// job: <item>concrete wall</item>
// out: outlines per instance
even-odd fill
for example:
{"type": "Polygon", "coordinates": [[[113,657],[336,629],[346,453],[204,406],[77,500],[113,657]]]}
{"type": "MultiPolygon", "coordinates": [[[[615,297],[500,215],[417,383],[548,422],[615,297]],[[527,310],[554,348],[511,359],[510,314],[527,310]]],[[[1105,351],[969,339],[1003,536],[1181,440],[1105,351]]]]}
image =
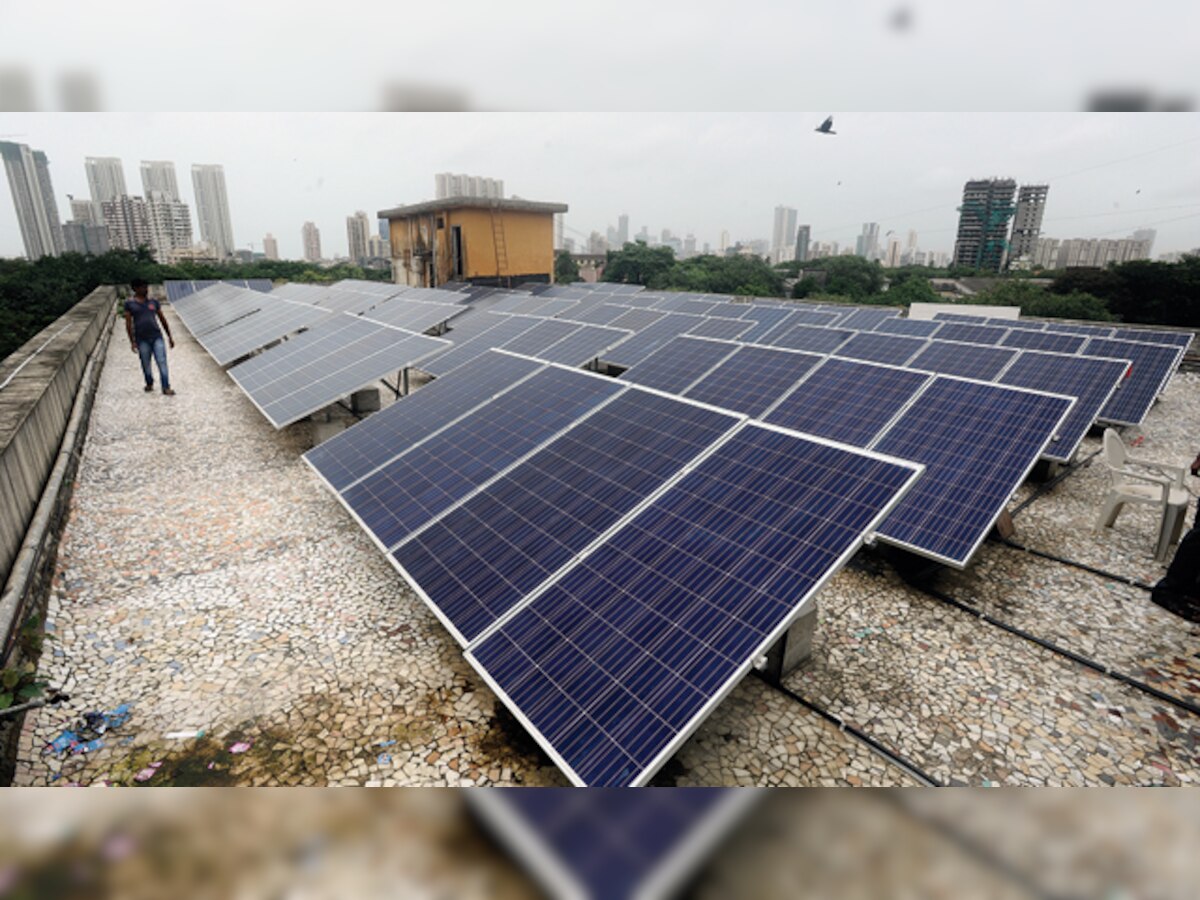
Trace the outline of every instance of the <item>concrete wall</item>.
{"type": "Polygon", "coordinates": [[[59,450],[87,359],[113,314],[117,298],[116,288],[100,287],[0,363],[0,385],[15,371],[15,376],[0,391],[0,587],[6,581],[59,450]]]}

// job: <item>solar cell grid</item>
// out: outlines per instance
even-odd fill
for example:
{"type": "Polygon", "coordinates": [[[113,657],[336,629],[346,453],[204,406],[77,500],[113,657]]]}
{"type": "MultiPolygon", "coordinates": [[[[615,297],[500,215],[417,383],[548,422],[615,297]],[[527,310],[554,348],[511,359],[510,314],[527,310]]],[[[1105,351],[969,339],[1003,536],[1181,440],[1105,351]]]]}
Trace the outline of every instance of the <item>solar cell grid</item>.
{"type": "Polygon", "coordinates": [[[984,324],[991,326],[1013,329],[1024,331],[1044,331],[1046,323],[1019,319],[1009,319],[989,318],[984,320],[984,324]]]}
{"type": "Polygon", "coordinates": [[[520,458],[623,389],[618,383],[564,369],[552,368],[540,371],[511,390],[480,407],[342,491],[341,498],[383,548],[390,549],[520,458]]]}
{"type": "Polygon", "coordinates": [[[1001,346],[1058,353],[1072,354],[1078,351],[1086,341],[1083,336],[1015,329],[1010,331],[1001,342],[1001,346]]]}
{"type": "Polygon", "coordinates": [[[879,537],[960,568],[968,562],[1069,411],[1074,399],[995,385],[938,376],[873,446],[875,450],[925,464],[926,472],[879,528],[879,537]]]}
{"type": "Polygon", "coordinates": [[[937,373],[989,381],[995,378],[1018,355],[1017,349],[985,346],[946,341],[936,338],[929,341],[928,346],[907,363],[908,367],[937,373]]]}
{"type": "MultiPolygon", "coordinates": [[[[675,313],[666,313],[663,317],[639,330],[632,336],[607,353],[606,359],[615,365],[628,367],[637,364],[673,338],[685,333],[689,329],[701,321],[701,317],[675,313]]],[[[617,327],[623,327],[621,318],[612,323],[617,327]]]]}
{"type": "Polygon", "coordinates": [[[742,317],[754,322],[752,328],[742,334],[740,340],[749,343],[763,343],[772,331],[791,316],[791,310],[779,308],[754,307],[742,317]]]}
{"type": "Polygon", "coordinates": [[[933,316],[933,320],[943,322],[954,322],[972,324],[982,324],[987,317],[981,314],[976,315],[961,313],[956,313],[938,312],[933,316]]]}
{"type": "Polygon", "coordinates": [[[403,297],[395,297],[363,313],[364,317],[419,333],[443,324],[464,312],[464,307],[454,304],[410,301],[403,297]]]}
{"type": "Polygon", "coordinates": [[[865,456],[752,424],[742,429],[535,598],[469,648],[467,657],[578,785],[623,786],[645,783],[796,615],[813,592],[860,545],[862,537],[916,477],[909,465],[865,456]]]}
{"type": "Polygon", "coordinates": [[[310,327],[335,314],[322,308],[284,300],[275,300],[270,304],[224,327],[208,333],[197,339],[218,364],[225,365],[262,347],[303,328],[310,327]]]}
{"type": "Polygon", "coordinates": [[[1194,336],[1192,332],[1169,332],[1138,328],[1118,328],[1113,330],[1112,339],[1163,344],[1184,348],[1189,346],[1194,336]]]}
{"type": "MultiPolygon", "coordinates": [[[[476,357],[490,349],[499,347],[531,329],[543,321],[532,317],[508,316],[501,321],[492,323],[483,331],[466,339],[458,338],[450,349],[421,364],[423,370],[436,376],[447,374],[459,365],[476,357]]],[[[452,329],[448,336],[453,339],[459,331],[452,329]]]]}
{"type": "Polygon", "coordinates": [[[589,324],[604,325],[610,324],[616,319],[630,310],[626,307],[607,303],[599,303],[582,310],[572,310],[561,318],[572,321],[589,324]]]}
{"type": "Polygon", "coordinates": [[[773,346],[781,347],[823,354],[832,353],[854,335],[852,331],[827,328],[821,328],[804,325],[791,325],[789,321],[768,336],[767,341],[773,346]]]}
{"type": "Polygon", "coordinates": [[[942,323],[928,320],[918,320],[894,317],[890,317],[876,324],[873,330],[876,333],[884,333],[917,337],[930,337],[936,334],[941,327],[942,323]]]}
{"type": "Polygon", "coordinates": [[[738,349],[737,344],[680,336],[671,340],[620,375],[620,380],[678,394],[703,377],[738,349]]]}
{"type": "Polygon", "coordinates": [[[1080,351],[1081,355],[1131,360],[1129,376],[1100,412],[1099,419],[1110,423],[1134,425],[1141,423],[1158,395],[1166,386],[1184,352],[1184,348],[1135,342],[1093,338],[1080,351]]]}
{"type": "Polygon", "coordinates": [[[788,322],[793,325],[806,325],[822,327],[831,326],[842,317],[838,313],[806,309],[795,309],[789,311],[788,322]]]}
{"type": "Polygon", "coordinates": [[[669,295],[654,303],[652,308],[669,312],[684,313],[701,316],[707,316],[715,304],[711,301],[699,300],[684,296],[669,295]]]}
{"type": "Polygon", "coordinates": [[[438,378],[309,451],[304,457],[335,491],[343,489],[481,404],[544,367],[541,363],[495,351],[490,351],[461,366],[449,375],[438,378]]]}
{"type": "Polygon", "coordinates": [[[539,358],[571,366],[584,365],[603,355],[607,350],[629,337],[633,333],[626,330],[590,325],[585,325],[538,353],[539,358]]]}
{"type": "Polygon", "coordinates": [[[881,321],[899,316],[899,310],[891,308],[862,308],[854,311],[837,322],[837,327],[868,331],[874,329],[881,321]]]}
{"type": "Polygon", "coordinates": [[[997,345],[1006,335],[1005,329],[982,325],[969,324],[956,322],[948,322],[941,327],[937,333],[938,340],[987,345],[997,345]]]}
{"type": "Polygon", "coordinates": [[[537,323],[526,331],[499,346],[511,352],[537,356],[542,351],[578,330],[581,326],[577,323],[554,320],[545,320],[537,323]]]}
{"type": "Polygon", "coordinates": [[[738,422],[737,417],[635,389],[616,397],[394,551],[393,557],[465,643],[469,643],[666,482],[738,422]]]}
{"type": "Polygon", "coordinates": [[[813,354],[761,347],[743,346],[683,393],[688,398],[739,412],[752,417],[758,417],[817,364],[823,358],[813,354]]]}
{"type": "Polygon", "coordinates": [[[868,361],[887,363],[893,365],[903,365],[927,345],[927,341],[920,338],[865,332],[859,332],[835,350],[838,356],[868,361]]]}
{"type": "Polygon", "coordinates": [[[847,360],[831,358],[819,365],[790,393],[785,396],[765,417],[768,422],[856,446],[866,447],[930,379],[926,373],[847,360]]]}
{"type": "Polygon", "coordinates": [[[754,326],[753,322],[735,319],[709,317],[690,329],[687,333],[695,336],[729,340],[737,339],[754,326]]]}
{"type": "Polygon", "coordinates": [[[1090,326],[1051,322],[1046,324],[1044,330],[1048,332],[1081,335],[1091,338],[1111,338],[1115,329],[1103,326],[1090,326]]]}
{"type": "Polygon", "coordinates": [[[1080,443],[1123,377],[1129,361],[1026,351],[1019,355],[998,381],[1002,384],[1076,397],[1076,402],[1054,438],[1044,448],[1043,457],[1065,463],[1072,459],[1080,443]]]}

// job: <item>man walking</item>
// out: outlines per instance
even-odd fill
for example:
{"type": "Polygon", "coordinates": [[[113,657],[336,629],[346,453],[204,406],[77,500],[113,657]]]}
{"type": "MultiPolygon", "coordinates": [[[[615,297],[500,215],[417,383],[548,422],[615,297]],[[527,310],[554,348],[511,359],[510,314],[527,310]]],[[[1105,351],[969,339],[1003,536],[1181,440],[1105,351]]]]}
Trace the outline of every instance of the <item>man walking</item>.
{"type": "Polygon", "coordinates": [[[167,322],[161,310],[159,302],[148,298],[148,283],[139,278],[130,282],[135,295],[124,303],[124,309],[126,327],[132,350],[139,354],[145,380],[145,392],[153,392],[154,384],[151,363],[152,354],[158,369],[163,395],[174,395],[175,391],[170,386],[166,355],[162,332],[157,325],[160,321],[172,349],[175,345],[167,322]]]}

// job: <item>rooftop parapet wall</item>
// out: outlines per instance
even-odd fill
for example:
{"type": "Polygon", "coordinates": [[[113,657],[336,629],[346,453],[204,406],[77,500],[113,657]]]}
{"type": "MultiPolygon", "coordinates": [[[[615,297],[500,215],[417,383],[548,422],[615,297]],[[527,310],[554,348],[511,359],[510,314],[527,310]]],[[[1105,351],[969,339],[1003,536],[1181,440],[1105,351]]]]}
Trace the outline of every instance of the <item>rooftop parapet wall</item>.
{"type": "Polygon", "coordinates": [[[118,291],[112,286],[99,287],[0,363],[0,587],[6,582],[60,448],[87,360],[113,313],[118,291]]]}

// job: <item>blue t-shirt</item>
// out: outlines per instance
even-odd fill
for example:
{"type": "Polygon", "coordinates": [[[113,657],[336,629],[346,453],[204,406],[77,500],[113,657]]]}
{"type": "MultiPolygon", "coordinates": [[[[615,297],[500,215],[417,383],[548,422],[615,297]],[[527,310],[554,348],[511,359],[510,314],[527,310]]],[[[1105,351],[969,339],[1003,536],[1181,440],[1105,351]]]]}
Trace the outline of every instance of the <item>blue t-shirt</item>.
{"type": "Polygon", "coordinates": [[[160,308],[158,301],[149,298],[143,303],[134,297],[127,300],[124,305],[124,310],[133,316],[135,340],[151,342],[156,339],[162,337],[156,318],[160,308]]]}

